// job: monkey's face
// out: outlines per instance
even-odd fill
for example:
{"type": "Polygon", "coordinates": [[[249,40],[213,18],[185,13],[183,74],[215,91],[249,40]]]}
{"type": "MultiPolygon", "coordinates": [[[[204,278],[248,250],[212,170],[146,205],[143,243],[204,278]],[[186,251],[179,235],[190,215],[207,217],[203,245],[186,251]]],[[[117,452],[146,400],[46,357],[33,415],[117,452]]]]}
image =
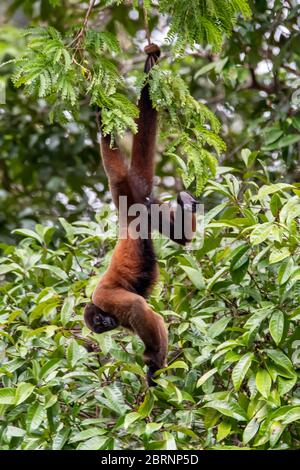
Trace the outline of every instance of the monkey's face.
{"type": "Polygon", "coordinates": [[[94,332],[99,334],[104,332],[109,331],[117,327],[118,327],[118,322],[111,316],[106,313],[94,304],[90,303],[86,305],[84,312],[84,319],[86,324],[88,328],[94,332]]]}

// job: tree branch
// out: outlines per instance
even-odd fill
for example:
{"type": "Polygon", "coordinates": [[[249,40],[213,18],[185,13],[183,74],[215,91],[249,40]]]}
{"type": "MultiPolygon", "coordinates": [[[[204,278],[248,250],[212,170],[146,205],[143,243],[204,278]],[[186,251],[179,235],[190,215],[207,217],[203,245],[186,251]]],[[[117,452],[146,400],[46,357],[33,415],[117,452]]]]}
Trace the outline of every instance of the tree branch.
{"type": "Polygon", "coordinates": [[[76,36],[71,43],[70,46],[74,43],[76,48],[77,50],[85,34],[87,27],[89,18],[91,14],[93,7],[95,6],[96,0],[90,0],[88,8],[85,15],[82,28],[81,28],[76,36]]]}

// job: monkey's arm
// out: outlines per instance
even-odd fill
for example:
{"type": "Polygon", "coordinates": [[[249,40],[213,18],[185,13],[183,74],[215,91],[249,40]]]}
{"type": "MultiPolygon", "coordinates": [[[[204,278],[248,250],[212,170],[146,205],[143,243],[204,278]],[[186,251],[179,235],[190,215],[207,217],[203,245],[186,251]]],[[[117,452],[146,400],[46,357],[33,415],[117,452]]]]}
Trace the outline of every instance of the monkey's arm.
{"type": "Polygon", "coordinates": [[[168,203],[164,203],[157,199],[152,200],[155,205],[156,203],[157,213],[151,218],[152,224],[152,229],[157,230],[164,235],[168,237],[173,241],[182,245],[185,245],[193,239],[196,229],[196,214],[197,201],[188,192],[179,192],[177,199],[177,206],[174,210],[168,203]]]}
{"type": "MultiPolygon", "coordinates": [[[[154,157],[157,126],[157,111],[153,108],[149,93],[149,85],[147,82],[142,90],[138,105],[139,111],[139,117],[137,120],[138,131],[133,140],[131,168],[134,175],[137,175],[142,177],[146,186],[146,195],[150,195],[152,188],[152,181],[154,174],[154,157]]],[[[144,70],[147,74],[158,60],[160,54],[160,50],[158,46],[154,44],[151,44],[144,49],[147,54],[147,58],[145,64],[144,70]]]]}
{"type": "MultiPolygon", "coordinates": [[[[111,147],[111,136],[101,134],[100,141],[100,150],[104,168],[110,182],[117,182],[124,178],[127,173],[127,168],[125,160],[118,147],[114,142],[114,147],[111,147]]],[[[100,110],[97,114],[97,118],[98,126],[101,130],[102,126],[101,113],[100,110]]]]}
{"type": "MultiPolygon", "coordinates": [[[[124,158],[116,144],[111,148],[111,135],[101,135],[100,140],[100,151],[105,172],[108,178],[112,199],[116,207],[119,208],[119,197],[121,192],[125,194],[131,194],[131,189],[128,183],[128,168],[124,158]]],[[[102,127],[100,111],[97,116],[98,128],[99,126],[100,131],[102,127]]]]}

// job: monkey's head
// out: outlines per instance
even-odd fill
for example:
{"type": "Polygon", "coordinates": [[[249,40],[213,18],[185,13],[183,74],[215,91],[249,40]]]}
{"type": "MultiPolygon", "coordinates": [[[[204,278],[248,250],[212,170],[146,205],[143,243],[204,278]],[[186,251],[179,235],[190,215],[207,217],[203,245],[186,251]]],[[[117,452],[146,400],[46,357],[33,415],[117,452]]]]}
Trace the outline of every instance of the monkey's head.
{"type": "Polygon", "coordinates": [[[84,312],[84,320],[87,327],[94,332],[99,334],[104,332],[109,331],[119,326],[118,322],[114,318],[92,303],[86,305],[84,312]]]}

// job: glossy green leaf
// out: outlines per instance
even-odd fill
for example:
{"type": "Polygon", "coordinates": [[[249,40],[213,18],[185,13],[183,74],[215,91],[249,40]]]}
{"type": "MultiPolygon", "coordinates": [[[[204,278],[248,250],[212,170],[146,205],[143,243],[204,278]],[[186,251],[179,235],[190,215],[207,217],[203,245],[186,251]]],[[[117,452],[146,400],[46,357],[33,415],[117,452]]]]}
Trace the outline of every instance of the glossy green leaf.
{"type": "Polygon", "coordinates": [[[207,407],[212,408],[218,411],[222,414],[229,417],[236,419],[238,421],[244,421],[246,420],[246,416],[244,411],[239,405],[235,403],[218,400],[214,400],[204,405],[204,407],[207,407]]]}
{"type": "Polygon", "coordinates": [[[245,445],[249,443],[254,437],[257,433],[259,429],[259,424],[258,422],[254,417],[247,425],[244,430],[243,435],[243,444],[245,445]]]}
{"type": "Polygon", "coordinates": [[[270,333],[276,344],[277,345],[280,343],[283,335],[284,329],[284,315],[282,311],[276,310],[277,311],[273,312],[271,318],[270,316],[269,327],[270,333]]]}
{"type": "Polygon", "coordinates": [[[240,387],[251,365],[253,359],[253,355],[252,353],[248,353],[241,357],[241,358],[238,362],[233,369],[232,374],[232,379],[235,390],[239,390],[240,387]]]}
{"type": "Polygon", "coordinates": [[[256,386],[258,390],[264,398],[268,398],[270,393],[272,381],[270,376],[266,369],[259,369],[257,373],[256,374],[256,386]]]}

